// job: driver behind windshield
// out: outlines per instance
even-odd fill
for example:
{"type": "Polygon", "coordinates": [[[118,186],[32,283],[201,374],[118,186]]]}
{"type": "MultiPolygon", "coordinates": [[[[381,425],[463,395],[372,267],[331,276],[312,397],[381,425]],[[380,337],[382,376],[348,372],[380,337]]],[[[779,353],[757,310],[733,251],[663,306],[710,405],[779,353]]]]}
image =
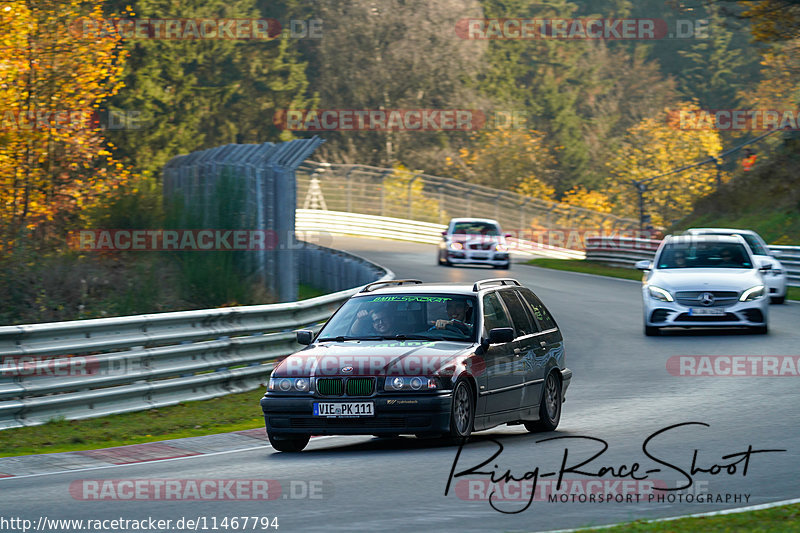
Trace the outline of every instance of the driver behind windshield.
{"type": "Polygon", "coordinates": [[[472,327],[467,318],[468,307],[466,301],[462,300],[449,300],[446,305],[446,313],[449,319],[437,319],[434,325],[434,329],[446,329],[448,325],[467,335],[471,334],[472,327]]]}

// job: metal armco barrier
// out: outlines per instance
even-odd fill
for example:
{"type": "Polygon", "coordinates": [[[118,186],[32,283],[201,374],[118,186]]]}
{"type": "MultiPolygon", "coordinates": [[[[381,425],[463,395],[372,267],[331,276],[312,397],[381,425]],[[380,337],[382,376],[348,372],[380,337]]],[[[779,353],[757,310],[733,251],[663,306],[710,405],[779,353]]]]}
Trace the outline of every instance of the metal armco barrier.
{"type": "MultiPolygon", "coordinates": [[[[586,248],[586,259],[603,263],[612,266],[633,268],[636,262],[642,260],[652,260],[661,241],[656,240],[610,237],[588,237],[586,248]]],[[[787,273],[789,286],[800,287],[800,246],[768,245],[770,250],[778,253],[776,258],[780,261],[787,273]]]]}
{"type": "Polygon", "coordinates": [[[770,250],[779,254],[776,258],[780,261],[787,273],[790,286],[800,287],[800,246],[768,245],[770,250]]]}
{"type": "Polygon", "coordinates": [[[610,266],[626,267],[633,268],[636,262],[642,260],[651,260],[660,244],[660,240],[630,238],[628,237],[600,236],[596,237],[588,237],[586,241],[586,260],[601,262],[610,266]]]}
{"type": "MultiPolygon", "coordinates": [[[[255,389],[264,384],[277,359],[299,349],[292,330],[313,326],[325,320],[356,291],[358,287],[303,301],[276,304],[142,315],[77,321],[0,327],[0,429],[40,424],[55,418],[80,419],[177,404],[183,401],[204,399],[255,389]]],[[[309,247],[302,252],[327,264],[339,284],[348,279],[358,283],[394,278],[393,273],[355,256],[318,247],[309,247]],[[371,279],[363,280],[367,272],[372,272],[371,279]]]]}
{"type": "MultiPolygon", "coordinates": [[[[384,238],[437,245],[442,239],[441,233],[447,229],[446,225],[389,217],[312,209],[296,209],[296,230],[300,232],[337,234],[384,238]]],[[[509,248],[512,253],[528,255],[540,255],[563,259],[583,259],[586,255],[581,251],[568,249],[512,238],[508,238],[509,248]]]]}

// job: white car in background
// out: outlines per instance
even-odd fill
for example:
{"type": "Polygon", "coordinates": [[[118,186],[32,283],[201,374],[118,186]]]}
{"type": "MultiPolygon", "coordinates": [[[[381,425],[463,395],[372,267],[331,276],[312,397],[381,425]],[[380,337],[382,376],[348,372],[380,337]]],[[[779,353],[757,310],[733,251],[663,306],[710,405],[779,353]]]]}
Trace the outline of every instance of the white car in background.
{"type": "Polygon", "coordinates": [[[476,264],[489,265],[499,269],[510,269],[510,257],[506,237],[511,236],[503,234],[498,222],[491,219],[469,218],[452,218],[449,223],[446,231],[442,232],[442,240],[439,244],[439,250],[437,254],[437,261],[439,265],[476,264]]]}
{"type": "Polygon", "coordinates": [[[788,278],[787,273],[776,256],[776,252],[771,251],[763,239],[755,231],[726,228],[690,228],[685,233],[689,235],[739,235],[745,240],[757,262],[770,262],[771,268],[764,275],[770,299],[772,303],[780,304],[784,303],[787,293],[788,278]]]}
{"type": "Polygon", "coordinates": [[[645,336],[658,335],[661,327],[748,327],[761,334],[768,333],[768,315],[769,303],[763,273],[771,268],[768,262],[758,263],[741,235],[682,235],[665,237],[657,251],[653,262],[645,260],[637,263],[635,267],[645,271],[642,288],[645,336]]]}

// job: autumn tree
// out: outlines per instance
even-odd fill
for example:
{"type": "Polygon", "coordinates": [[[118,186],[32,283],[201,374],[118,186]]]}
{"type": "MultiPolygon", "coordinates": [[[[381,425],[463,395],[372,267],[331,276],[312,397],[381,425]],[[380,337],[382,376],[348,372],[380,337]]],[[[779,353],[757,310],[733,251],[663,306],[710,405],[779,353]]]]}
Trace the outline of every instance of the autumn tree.
{"type": "MultiPolygon", "coordinates": [[[[457,21],[466,17],[482,17],[478,0],[445,0],[434,2],[423,0],[326,0],[318,3],[315,15],[324,20],[323,39],[307,43],[309,68],[313,75],[313,88],[319,95],[319,109],[484,109],[469,81],[484,67],[484,42],[458,39],[454,31],[457,21]]],[[[387,166],[400,162],[429,171],[435,170],[439,153],[455,139],[463,139],[468,134],[456,131],[344,131],[324,133],[327,142],[319,150],[319,156],[333,162],[353,163],[387,166]]]]}
{"type": "Polygon", "coordinates": [[[0,132],[0,247],[12,247],[26,232],[34,230],[39,242],[81,218],[87,209],[98,203],[106,194],[126,181],[128,173],[112,156],[97,120],[97,109],[119,90],[125,55],[119,52],[118,39],[112,36],[96,36],[90,39],[78,39],[65,21],[102,16],[98,4],[76,0],[12,0],[0,8],[0,44],[4,53],[0,64],[0,104],[2,111],[0,132]]]}
{"type": "Polygon", "coordinates": [[[655,178],[648,183],[645,210],[654,225],[667,225],[691,212],[694,201],[714,190],[717,173],[715,165],[711,163],[660,178],[658,176],[687,165],[717,156],[723,150],[718,132],[711,127],[683,128],[675,118],[682,112],[689,112],[697,109],[697,103],[683,103],[678,108],[665,110],[657,116],[645,119],[630,129],[618,153],[609,162],[610,185],[607,191],[615,208],[615,214],[634,218],[638,216],[638,198],[635,183],[655,178]]]}
{"type": "Polygon", "coordinates": [[[462,179],[474,183],[513,191],[542,199],[552,199],[555,190],[552,184],[559,177],[553,170],[555,159],[545,142],[545,136],[540,132],[509,126],[485,131],[475,135],[472,144],[473,148],[464,148],[459,151],[458,155],[447,159],[447,164],[453,168],[453,173],[460,175],[462,179]]]}

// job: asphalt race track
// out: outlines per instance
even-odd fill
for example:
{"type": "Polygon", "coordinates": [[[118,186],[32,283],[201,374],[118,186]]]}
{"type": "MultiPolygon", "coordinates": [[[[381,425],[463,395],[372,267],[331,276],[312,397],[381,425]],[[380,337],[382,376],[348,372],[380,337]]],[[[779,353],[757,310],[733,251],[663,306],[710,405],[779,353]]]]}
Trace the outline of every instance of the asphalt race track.
{"type": "Polygon", "coordinates": [[[612,523],[636,519],[666,517],[787,500],[800,497],[800,415],[797,408],[800,377],[676,376],[666,370],[669,357],[688,355],[800,356],[800,303],[771,307],[769,336],[730,331],[691,331],[651,338],[643,336],[639,283],[549,270],[514,264],[510,272],[480,267],[436,267],[434,246],[390,241],[335,237],[332,246],[356,253],[390,268],[398,278],[467,282],[490,277],[514,277],[535,291],[547,304],[564,332],[568,366],[574,373],[558,432],[530,435],[521,426],[497,428],[476,434],[461,452],[456,473],[486,462],[503,445],[503,452],[473,473],[454,479],[448,496],[444,495],[458,447],[410,437],[392,440],[363,437],[315,437],[301,454],[276,453],[269,447],[237,452],[0,481],[0,514],[28,517],[115,519],[205,517],[206,531],[226,517],[279,517],[279,531],[536,531],[612,523]],[[280,481],[282,492],[275,501],[83,501],[70,495],[70,484],[82,480],[154,479],[264,479],[280,481]],[[517,479],[538,470],[540,477],[532,504],[509,483],[491,504],[483,488],[491,470],[499,480],[508,470],[517,479]],[[562,463],[583,473],[565,473],[568,482],[577,502],[547,501],[562,463]],[[581,495],[600,485],[600,493],[632,497],[630,502],[581,503],[581,495]],[[647,491],[648,483],[674,488],[689,484],[693,486],[681,491],[647,491]],[[693,422],[658,434],[643,448],[646,439],[663,428],[693,422]],[[554,436],[571,438],[537,442],[554,436]],[[630,477],[648,478],[636,483],[630,477]]]}

